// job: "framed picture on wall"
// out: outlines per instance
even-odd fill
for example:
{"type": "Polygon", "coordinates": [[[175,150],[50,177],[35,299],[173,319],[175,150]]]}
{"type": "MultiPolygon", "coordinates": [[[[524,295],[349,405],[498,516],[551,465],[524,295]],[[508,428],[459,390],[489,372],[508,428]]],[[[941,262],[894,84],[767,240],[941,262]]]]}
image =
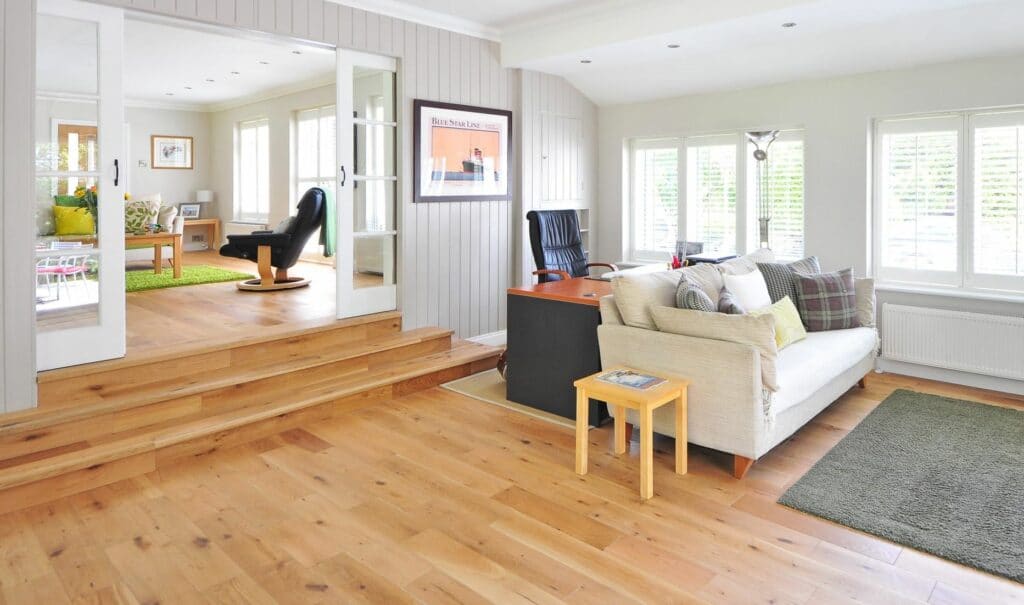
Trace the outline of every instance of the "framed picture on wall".
{"type": "Polygon", "coordinates": [[[416,99],[414,103],[414,138],[413,142],[414,182],[414,202],[471,201],[497,201],[510,200],[511,140],[512,111],[428,101],[416,99]]]}
{"type": "Polygon", "coordinates": [[[151,168],[156,169],[193,169],[193,138],[185,136],[157,135],[151,135],[151,168]]]}

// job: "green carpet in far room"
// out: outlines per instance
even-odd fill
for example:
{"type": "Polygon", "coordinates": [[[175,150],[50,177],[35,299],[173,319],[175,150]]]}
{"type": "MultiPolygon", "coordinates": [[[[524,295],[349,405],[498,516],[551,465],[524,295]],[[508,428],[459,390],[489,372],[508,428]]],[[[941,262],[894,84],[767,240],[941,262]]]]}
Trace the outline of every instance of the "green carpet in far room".
{"type": "Polygon", "coordinates": [[[239,281],[254,278],[252,274],[237,272],[206,265],[183,266],[181,278],[175,279],[173,275],[173,269],[165,267],[161,274],[155,274],[152,269],[131,271],[127,271],[125,277],[126,293],[166,288],[214,283],[239,281]]]}

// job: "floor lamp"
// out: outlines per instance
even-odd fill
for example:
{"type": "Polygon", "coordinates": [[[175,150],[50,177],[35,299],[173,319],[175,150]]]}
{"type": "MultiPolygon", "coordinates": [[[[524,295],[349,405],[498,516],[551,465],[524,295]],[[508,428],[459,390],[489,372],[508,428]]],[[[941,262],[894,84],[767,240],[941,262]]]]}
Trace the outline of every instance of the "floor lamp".
{"type": "Polygon", "coordinates": [[[746,133],[747,138],[755,147],[753,155],[756,161],[756,178],[754,179],[756,207],[758,220],[759,234],[759,248],[770,248],[769,233],[769,226],[772,216],[769,171],[768,151],[778,135],[779,130],[769,131],[751,131],[746,133]]]}

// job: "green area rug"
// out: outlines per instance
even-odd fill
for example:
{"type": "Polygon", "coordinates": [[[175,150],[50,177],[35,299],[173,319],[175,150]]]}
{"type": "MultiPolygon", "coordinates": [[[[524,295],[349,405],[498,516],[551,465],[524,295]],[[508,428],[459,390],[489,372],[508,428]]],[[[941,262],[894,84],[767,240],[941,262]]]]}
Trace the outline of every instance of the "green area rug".
{"type": "Polygon", "coordinates": [[[966,565],[1024,583],[1024,411],[897,389],[780,498],[779,503],[966,565]]]}
{"type": "Polygon", "coordinates": [[[194,266],[183,266],[182,277],[177,279],[173,278],[173,269],[166,266],[160,274],[153,273],[152,269],[132,271],[127,271],[125,277],[126,292],[134,292],[157,289],[204,284],[212,283],[240,281],[253,278],[252,274],[237,272],[205,265],[198,265],[194,266]]]}

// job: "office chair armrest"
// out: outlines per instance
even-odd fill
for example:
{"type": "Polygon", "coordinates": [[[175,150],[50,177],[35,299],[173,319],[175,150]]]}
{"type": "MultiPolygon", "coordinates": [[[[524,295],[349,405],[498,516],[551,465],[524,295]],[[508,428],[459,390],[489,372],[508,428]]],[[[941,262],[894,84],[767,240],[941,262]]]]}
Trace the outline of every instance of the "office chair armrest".
{"type": "Polygon", "coordinates": [[[572,276],[568,272],[561,270],[535,270],[532,274],[536,276],[543,275],[558,275],[561,279],[566,280],[572,279],[572,276]]]}
{"type": "Polygon", "coordinates": [[[275,247],[279,247],[286,246],[290,243],[291,235],[286,233],[259,232],[248,234],[233,234],[227,236],[229,244],[256,246],[265,245],[275,247]]]}
{"type": "Polygon", "coordinates": [[[619,271],[618,267],[614,264],[610,263],[594,262],[596,263],[588,263],[586,268],[597,267],[603,267],[607,268],[612,271],[619,271]]]}

